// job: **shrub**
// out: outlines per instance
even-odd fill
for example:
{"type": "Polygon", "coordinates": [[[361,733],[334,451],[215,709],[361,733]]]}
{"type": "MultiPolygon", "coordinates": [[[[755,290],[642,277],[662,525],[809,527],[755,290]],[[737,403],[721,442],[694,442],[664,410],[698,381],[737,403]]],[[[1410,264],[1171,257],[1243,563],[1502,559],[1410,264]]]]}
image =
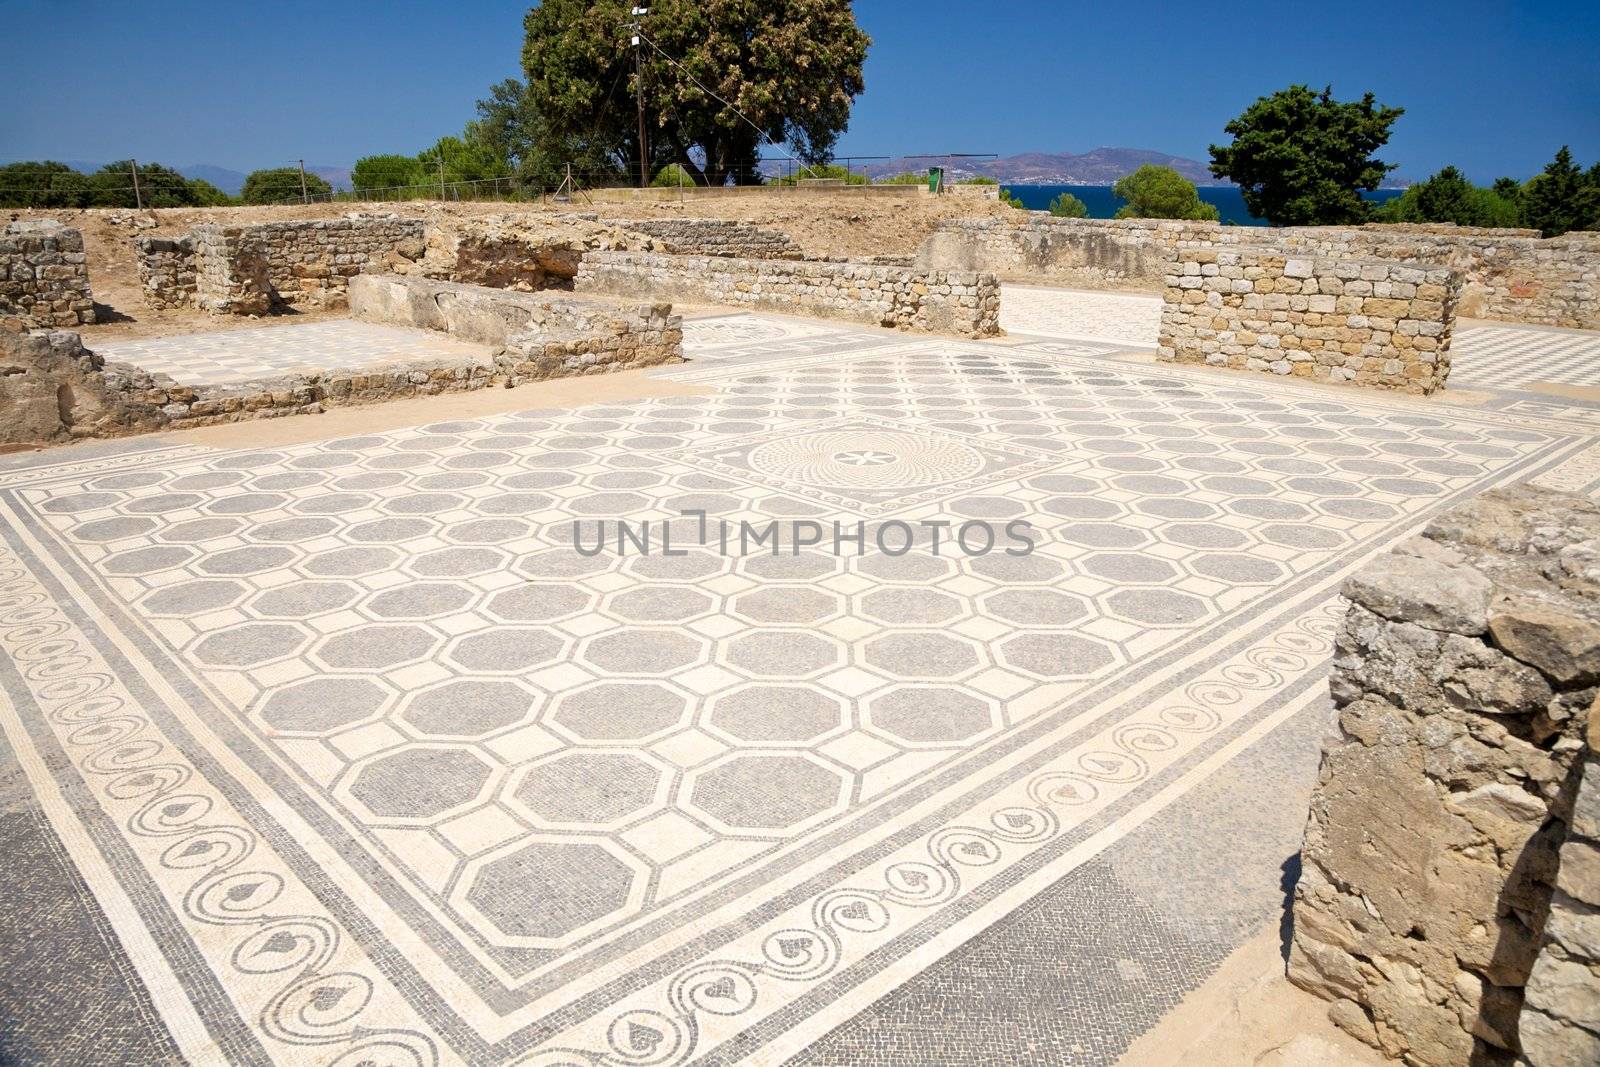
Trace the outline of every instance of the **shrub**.
{"type": "Polygon", "coordinates": [[[1052,216],[1070,218],[1082,218],[1087,217],[1088,211],[1086,204],[1080,199],[1067,192],[1063,192],[1051,201],[1048,211],[1052,216]]]}
{"type": "Polygon", "coordinates": [[[1114,185],[1114,195],[1127,202],[1116,214],[1115,218],[1154,218],[1217,221],[1220,214],[1215,206],[1200,200],[1196,186],[1171,167],[1146,164],[1114,185]]]}
{"type": "Polygon", "coordinates": [[[1023,210],[1027,210],[1022,200],[1003,187],[1000,187],[998,197],[1001,203],[1014,209],[1023,210]]]}
{"type": "MultiPolygon", "coordinates": [[[[241,199],[244,204],[269,204],[299,200],[302,194],[301,173],[298,168],[285,167],[252,171],[247,177],[242,190],[241,199]]],[[[307,172],[305,176],[305,191],[312,196],[326,196],[331,194],[332,188],[328,182],[317,175],[307,172]]]]}
{"type": "Polygon", "coordinates": [[[692,187],[695,183],[691,175],[679,164],[671,163],[661,168],[655,175],[651,182],[651,188],[669,188],[692,187]]]}
{"type": "Polygon", "coordinates": [[[978,175],[956,181],[954,184],[967,185],[978,185],[991,186],[1000,184],[998,180],[994,178],[982,175],[978,175]]]}
{"type": "Polygon", "coordinates": [[[864,185],[869,183],[865,174],[849,172],[844,167],[834,164],[810,165],[798,170],[794,174],[771,179],[770,184],[782,186],[793,186],[804,180],[821,179],[831,179],[842,180],[851,185],[864,185]]]}
{"type": "Polygon", "coordinates": [[[887,185],[921,185],[927,182],[927,172],[918,172],[908,171],[884,178],[876,179],[874,184],[887,185]]]}

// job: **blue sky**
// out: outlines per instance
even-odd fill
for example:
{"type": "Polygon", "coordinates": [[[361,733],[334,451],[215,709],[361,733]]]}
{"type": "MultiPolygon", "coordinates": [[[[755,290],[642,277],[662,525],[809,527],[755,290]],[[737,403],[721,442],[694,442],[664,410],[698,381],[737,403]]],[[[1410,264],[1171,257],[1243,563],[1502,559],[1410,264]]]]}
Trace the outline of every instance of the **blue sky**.
{"type": "MultiPolygon", "coordinates": [[[[862,96],[840,153],[1084,151],[1102,145],[1148,148],[1201,159],[1225,122],[1258,96],[1295,81],[1332,85],[1342,98],[1373,89],[1383,102],[1406,107],[1385,155],[1415,179],[1453,162],[1481,182],[1506,173],[1525,178],[1567,142],[1584,164],[1600,156],[1600,3],[1439,2],[1160,4],[937,0],[857,0],[857,20],[875,37],[862,96]]],[[[6,101],[0,108],[0,159],[108,160],[130,156],[180,165],[202,162],[243,170],[305,158],[311,164],[339,165],[376,151],[414,151],[459,128],[489,83],[517,74],[524,3],[325,0],[314,2],[0,0],[0,50],[6,55],[6,101]]]]}

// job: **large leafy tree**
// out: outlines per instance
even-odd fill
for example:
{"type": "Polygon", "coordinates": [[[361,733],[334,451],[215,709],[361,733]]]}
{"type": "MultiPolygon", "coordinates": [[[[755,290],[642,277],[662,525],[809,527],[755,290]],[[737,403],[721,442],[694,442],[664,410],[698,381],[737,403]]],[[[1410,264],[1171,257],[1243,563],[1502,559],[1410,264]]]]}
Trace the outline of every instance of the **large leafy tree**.
{"type": "MultiPolygon", "coordinates": [[[[823,162],[847,125],[852,102],[864,89],[862,69],[870,39],[855,23],[849,0],[653,0],[643,21],[643,81],[651,170],[675,162],[700,183],[759,181],[755,168],[762,142],[787,143],[806,162],[823,162]]],[[[636,174],[640,157],[634,101],[637,77],[629,27],[632,0],[546,0],[526,14],[523,59],[530,105],[555,144],[567,140],[601,148],[614,164],[636,174]]]]}
{"type": "Polygon", "coordinates": [[[1379,105],[1370,91],[1356,102],[1335,101],[1330,86],[1319,93],[1304,85],[1295,85],[1258,100],[1223,128],[1234,138],[1231,145],[1210,147],[1212,174],[1238,183],[1250,212],[1277,225],[1313,225],[1358,223],[1368,218],[1370,206],[1360,193],[1373,190],[1394,167],[1373,155],[1387,142],[1393,123],[1403,114],[1403,109],[1379,105]]]}
{"type": "Polygon", "coordinates": [[[358,194],[371,191],[413,187],[421,185],[425,179],[421,166],[415,157],[397,154],[380,154],[363,157],[357,160],[351,172],[351,182],[358,194]]]}
{"type": "Polygon", "coordinates": [[[1569,147],[1563,146],[1549,164],[1526,184],[1521,200],[1524,216],[1528,226],[1539,229],[1547,238],[1571,231],[1600,228],[1600,163],[1586,173],[1574,162],[1569,147]]]}
{"type": "Polygon", "coordinates": [[[87,206],[133,208],[140,202],[145,207],[179,207],[200,205],[201,197],[189,180],[172,168],[156,163],[138,163],[138,198],[134,191],[132,161],[125,160],[108,164],[87,177],[89,192],[87,206]]]}
{"type": "Polygon", "coordinates": [[[1113,190],[1116,196],[1128,202],[1116,213],[1116,218],[1154,218],[1217,221],[1219,217],[1218,208],[1200,199],[1195,184],[1170,167],[1150,164],[1145,164],[1116,183],[1113,190]]]}
{"type": "Polygon", "coordinates": [[[29,161],[13,163],[0,168],[0,207],[81,207],[87,204],[89,195],[88,180],[85,175],[62,163],[51,161],[29,161]]]}
{"type": "MultiPolygon", "coordinates": [[[[302,195],[301,174],[298,168],[286,167],[255,170],[248,175],[241,192],[241,198],[244,204],[268,204],[298,201],[302,195]]],[[[325,196],[332,193],[331,185],[319,176],[308,172],[304,175],[306,192],[313,196],[325,196]]]]}

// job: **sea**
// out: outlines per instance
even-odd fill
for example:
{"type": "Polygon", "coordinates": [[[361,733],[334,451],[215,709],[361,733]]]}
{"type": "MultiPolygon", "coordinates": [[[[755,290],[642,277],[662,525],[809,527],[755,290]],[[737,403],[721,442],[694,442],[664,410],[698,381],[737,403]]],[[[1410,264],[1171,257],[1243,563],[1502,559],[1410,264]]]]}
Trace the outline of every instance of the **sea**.
{"type": "MultiPolygon", "coordinates": [[[[1061,192],[1070,192],[1085,203],[1090,218],[1112,218],[1124,202],[1114,194],[1111,186],[1049,185],[1023,185],[1002,186],[1031,210],[1045,210],[1061,192]]],[[[1217,206],[1221,222],[1238,225],[1267,225],[1266,221],[1251,214],[1245,205],[1241,191],[1235,186],[1199,187],[1198,192],[1201,199],[1217,206]]],[[[1402,189],[1380,189],[1365,195],[1367,199],[1380,203],[1400,195],[1402,189]]]]}

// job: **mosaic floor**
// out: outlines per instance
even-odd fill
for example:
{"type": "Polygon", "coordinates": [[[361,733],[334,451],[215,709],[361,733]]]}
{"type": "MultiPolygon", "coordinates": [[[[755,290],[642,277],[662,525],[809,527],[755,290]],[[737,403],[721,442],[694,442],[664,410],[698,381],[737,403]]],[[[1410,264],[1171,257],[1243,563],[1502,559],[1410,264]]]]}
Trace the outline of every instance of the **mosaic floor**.
{"type": "MultiPolygon", "coordinates": [[[[1061,337],[983,345],[754,315],[688,322],[689,364],[661,372],[704,393],[456,421],[270,449],[214,449],[166,437],[0,463],[0,674],[6,899],[3,1058],[155,1062],[377,1065],[1108,1064],[1243,940],[1281,916],[1328,710],[1324,679],[1342,579],[1366,558],[1466,496],[1518,478],[1589,492],[1600,478],[1595,429],[1578,408],[1531,413],[1512,395],[1476,408],[1131,364],[1060,349],[1061,337]],[[65,997],[106,1005],[90,1054],[65,997]]],[[[1123,326],[1080,335],[1091,348],[1121,348],[1123,326]]]]}
{"type": "Polygon", "coordinates": [[[131,363],[153,373],[164,373],[180,383],[195,385],[221,385],[277,377],[305,368],[330,369],[359,367],[379,363],[488,354],[490,347],[458,341],[435,333],[349,320],[335,320],[96,344],[94,348],[109,360],[131,363]]]}

